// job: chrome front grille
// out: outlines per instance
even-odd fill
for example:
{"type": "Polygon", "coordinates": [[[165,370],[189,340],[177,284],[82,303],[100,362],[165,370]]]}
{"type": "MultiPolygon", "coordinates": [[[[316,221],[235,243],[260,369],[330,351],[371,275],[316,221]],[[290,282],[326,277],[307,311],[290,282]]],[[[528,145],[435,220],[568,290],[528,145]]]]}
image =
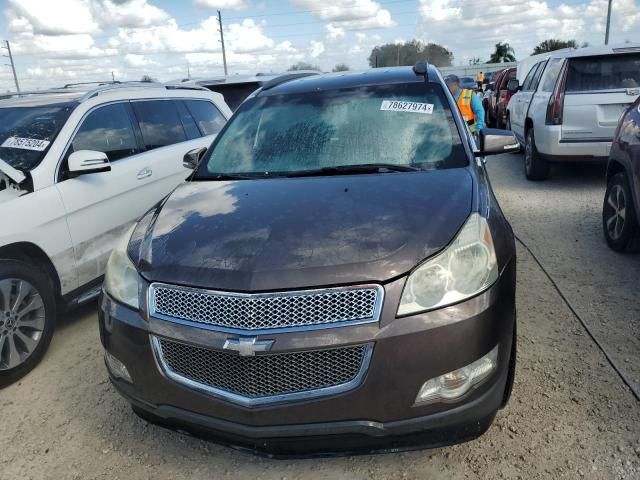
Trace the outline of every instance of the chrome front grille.
{"type": "Polygon", "coordinates": [[[337,348],[247,356],[190,345],[152,336],[153,346],[159,362],[166,375],[176,381],[198,390],[249,406],[276,402],[310,398],[342,392],[358,386],[367,370],[372,350],[372,345],[360,345],[337,348]]]}
{"type": "Polygon", "coordinates": [[[383,290],[381,286],[373,285],[315,290],[254,294],[242,294],[212,291],[160,284],[153,284],[150,288],[150,312],[152,316],[168,320],[193,323],[223,330],[257,331],[287,328],[311,328],[329,324],[378,321],[383,297],[383,290]]]}

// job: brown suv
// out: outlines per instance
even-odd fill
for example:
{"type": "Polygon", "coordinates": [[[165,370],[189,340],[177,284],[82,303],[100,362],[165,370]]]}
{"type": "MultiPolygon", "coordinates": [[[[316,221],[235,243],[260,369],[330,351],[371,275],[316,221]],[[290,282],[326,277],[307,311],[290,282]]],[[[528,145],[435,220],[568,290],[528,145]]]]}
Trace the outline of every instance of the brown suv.
{"type": "Polygon", "coordinates": [[[603,208],[603,227],[605,238],[610,247],[617,251],[624,251],[637,246],[640,227],[640,97],[622,115],[615,133],[607,169],[607,186],[603,208]]]}
{"type": "MultiPolygon", "coordinates": [[[[142,417],[165,425],[211,434],[228,443],[278,455],[385,450],[417,445],[438,446],[472,439],[483,433],[510,396],[515,364],[515,250],[513,234],[492,193],[481,156],[517,150],[518,144],[511,132],[486,129],[479,134],[477,147],[438,71],[422,63],[413,68],[374,69],[363,73],[318,75],[265,86],[242,104],[195,168],[194,175],[140,220],[109,259],[100,310],[100,332],[111,381],[142,417]]],[[[189,152],[186,161],[193,164],[203,152],[189,152]]]]}

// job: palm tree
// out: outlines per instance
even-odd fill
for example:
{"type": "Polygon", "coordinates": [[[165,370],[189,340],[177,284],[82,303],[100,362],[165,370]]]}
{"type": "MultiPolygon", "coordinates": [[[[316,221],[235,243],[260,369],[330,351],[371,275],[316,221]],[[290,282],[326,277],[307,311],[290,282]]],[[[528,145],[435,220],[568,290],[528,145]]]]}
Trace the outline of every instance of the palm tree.
{"type": "Polygon", "coordinates": [[[514,62],[516,61],[514,49],[507,43],[500,42],[495,45],[495,51],[491,54],[490,59],[488,63],[495,63],[514,62]]]}
{"type": "Polygon", "coordinates": [[[575,40],[564,41],[556,39],[547,39],[542,42],[534,48],[532,55],[550,52],[566,48],[577,48],[577,44],[575,40]]]}

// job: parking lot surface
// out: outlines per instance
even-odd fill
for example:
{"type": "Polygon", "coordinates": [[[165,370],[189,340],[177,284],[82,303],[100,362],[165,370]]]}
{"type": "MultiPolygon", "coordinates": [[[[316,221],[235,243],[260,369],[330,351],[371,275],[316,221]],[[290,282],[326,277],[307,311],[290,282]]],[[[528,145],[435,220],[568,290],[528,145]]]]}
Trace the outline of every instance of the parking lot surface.
{"type": "MultiPolygon", "coordinates": [[[[562,478],[629,479],[640,478],[640,406],[528,251],[518,245],[518,365],[513,396],[507,408],[499,413],[489,432],[473,442],[442,449],[369,456],[297,460],[270,460],[148,425],[136,417],[107,381],[98,334],[96,305],[87,306],[64,317],[44,362],[20,382],[0,391],[0,479],[147,479],[252,478],[259,479],[476,478],[562,478]]],[[[638,298],[640,279],[640,254],[619,255],[609,250],[602,238],[600,212],[604,192],[603,169],[579,166],[554,168],[550,182],[530,183],[524,179],[520,154],[489,159],[488,167],[495,192],[518,237],[529,247],[626,378],[640,390],[640,306],[638,298]]]]}

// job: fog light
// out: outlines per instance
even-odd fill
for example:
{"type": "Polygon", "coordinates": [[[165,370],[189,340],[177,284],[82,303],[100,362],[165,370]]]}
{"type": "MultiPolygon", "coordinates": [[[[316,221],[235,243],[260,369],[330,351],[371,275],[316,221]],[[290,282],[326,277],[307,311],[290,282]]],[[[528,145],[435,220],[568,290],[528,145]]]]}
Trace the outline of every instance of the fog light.
{"type": "Polygon", "coordinates": [[[132,383],[131,377],[125,365],[119,360],[111,354],[105,350],[105,362],[109,370],[114,377],[122,379],[130,383],[132,383]]]}
{"type": "Polygon", "coordinates": [[[449,401],[458,399],[464,395],[488,377],[497,367],[498,346],[496,345],[489,353],[479,359],[468,365],[459,369],[429,380],[423,384],[415,400],[416,405],[435,402],[436,401],[449,401]]]}

